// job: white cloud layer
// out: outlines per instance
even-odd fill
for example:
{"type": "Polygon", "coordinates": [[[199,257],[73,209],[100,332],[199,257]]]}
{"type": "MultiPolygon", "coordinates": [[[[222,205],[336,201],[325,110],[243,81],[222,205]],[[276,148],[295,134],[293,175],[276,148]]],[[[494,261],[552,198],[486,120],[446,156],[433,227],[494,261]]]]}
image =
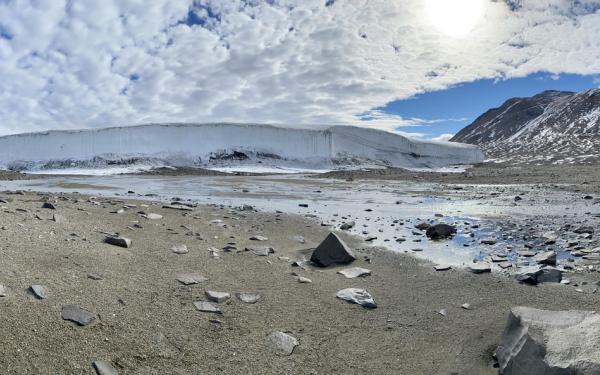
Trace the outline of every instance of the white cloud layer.
{"type": "Polygon", "coordinates": [[[423,0],[154,0],[150,1],[134,0],[0,0],[0,134],[56,128],[77,128],[157,122],[195,122],[218,121],[305,124],[360,124],[390,129],[415,122],[372,111],[393,100],[482,78],[520,77],[534,72],[600,74],[600,1],[528,0],[486,1],[484,17],[466,37],[458,39],[444,35],[428,22],[423,0]],[[366,114],[376,114],[368,122],[359,119],[366,114]]]}

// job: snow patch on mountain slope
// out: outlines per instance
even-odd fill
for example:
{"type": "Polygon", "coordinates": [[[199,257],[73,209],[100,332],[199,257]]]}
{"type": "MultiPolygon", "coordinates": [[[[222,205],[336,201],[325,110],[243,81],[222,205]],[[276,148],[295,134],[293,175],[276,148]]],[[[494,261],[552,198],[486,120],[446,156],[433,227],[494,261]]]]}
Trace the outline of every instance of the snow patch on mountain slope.
{"type": "Polygon", "coordinates": [[[126,127],[118,127],[90,130],[73,130],[20,134],[0,137],[0,165],[10,169],[25,170],[61,169],[68,168],[126,167],[131,165],[225,167],[240,165],[264,165],[293,168],[329,169],[370,164],[404,167],[432,168],[458,164],[469,164],[481,162],[484,156],[476,146],[455,143],[414,140],[392,133],[371,129],[346,126],[336,126],[319,129],[304,129],[266,125],[213,123],[215,124],[154,124],[126,127]]]}

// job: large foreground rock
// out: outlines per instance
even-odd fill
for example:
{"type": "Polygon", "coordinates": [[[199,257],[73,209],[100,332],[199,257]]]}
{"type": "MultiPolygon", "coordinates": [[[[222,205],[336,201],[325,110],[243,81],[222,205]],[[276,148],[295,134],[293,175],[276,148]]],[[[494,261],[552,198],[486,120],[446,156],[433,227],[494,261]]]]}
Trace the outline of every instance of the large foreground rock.
{"type": "Polygon", "coordinates": [[[356,258],[351,249],[334,233],[330,233],[326,238],[313,252],[310,260],[316,264],[325,267],[337,264],[347,264],[357,259],[356,258]]]}
{"type": "Polygon", "coordinates": [[[500,371],[504,375],[535,375],[550,374],[554,375],[581,374],[600,374],[600,314],[590,311],[548,311],[525,307],[515,307],[511,310],[497,353],[500,371]]]}

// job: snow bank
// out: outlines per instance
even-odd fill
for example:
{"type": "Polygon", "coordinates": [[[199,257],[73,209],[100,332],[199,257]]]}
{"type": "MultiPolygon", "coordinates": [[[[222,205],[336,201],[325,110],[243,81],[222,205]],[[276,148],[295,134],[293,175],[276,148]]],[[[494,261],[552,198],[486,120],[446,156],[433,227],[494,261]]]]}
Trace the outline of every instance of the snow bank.
{"type": "Polygon", "coordinates": [[[88,130],[71,130],[21,134],[0,137],[0,165],[6,168],[24,170],[54,169],[59,168],[115,166],[141,163],[150,165],[203,166],[264,162],[273,165],[314,167],[323,168],[353,164],[379,164],[402,167],[439,167],[454,164],[471,164],[483,161],[483,155],[477,147],[465,144],[414,140],[392,133],[359,127],[337,126],[316,130],[261,125],[219,124],[156,124],[88,130]]]}

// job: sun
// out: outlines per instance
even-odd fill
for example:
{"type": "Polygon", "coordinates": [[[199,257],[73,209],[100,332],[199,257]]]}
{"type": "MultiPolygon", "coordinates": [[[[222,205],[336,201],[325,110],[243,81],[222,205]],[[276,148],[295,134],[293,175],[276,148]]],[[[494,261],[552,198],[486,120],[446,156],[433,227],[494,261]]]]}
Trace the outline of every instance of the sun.
{"type": "Polygon", "coordinates": [[[485,0],[426,0],[425,9],[428,20],[436,29],[450,37],[461,38],[467,36],[477,25],[482,20],[485,6],[485,0]]]}

